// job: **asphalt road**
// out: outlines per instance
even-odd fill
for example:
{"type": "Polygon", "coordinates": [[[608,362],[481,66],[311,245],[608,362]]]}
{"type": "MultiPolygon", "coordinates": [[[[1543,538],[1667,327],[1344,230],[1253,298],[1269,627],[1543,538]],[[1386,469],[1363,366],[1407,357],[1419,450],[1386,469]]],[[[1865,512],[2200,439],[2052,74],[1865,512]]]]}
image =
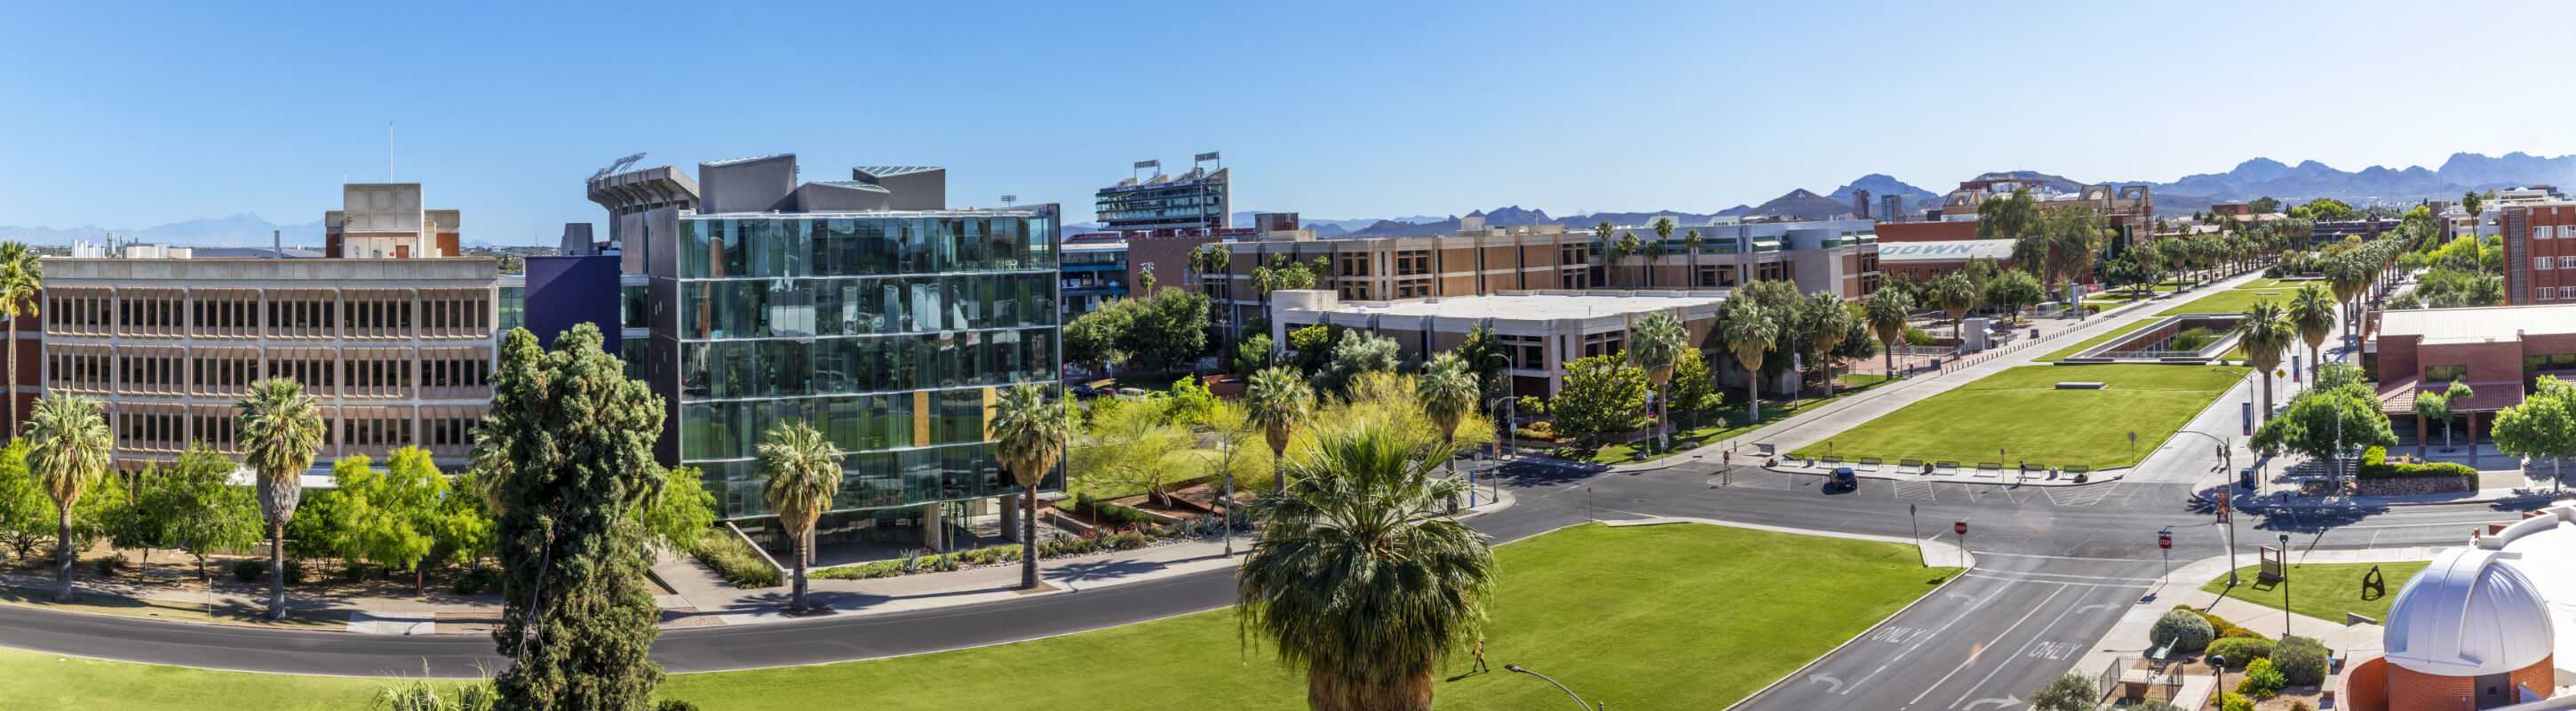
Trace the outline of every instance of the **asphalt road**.
{"type": "MultiPolygon", "coordinates": [[[[1981,558],[1978,570],[1890,621],[1880,633],[1831,655],[1799,680],[1752,700],[1759,709],[1988,709],[1996,698],[2027,695],[2071,662],[2143,595],[2159,570],[2154,531],[2173,527],[2178,561],[2223,553],[2222,533],[2185,485],[2115,483],[2076,488],[1901,484],[1867,479],[1858,492],[1827,495],[1816,490],[1817,478],[1740,469],[1722,476],[1713,465],[1692,465],[1635,474],[1600,474],[1569,468],[1518,465],[1502,475],[1519,500],[1513,508],[1473,519],[1479,529],[1505,542],[1588,520],[1670,515],[1892,536],[1944,536],[1954,520],[1971,522],[1965,544],[1981,558]]],[[[694,672],[830,662],[947,650],[1077,632],[1220,607],[1234,599],[1230,575],[1214,572],[1075,592],[934,610],[776,624],[667,630],[653,654],[670,672],[694,672]]],[[[0,605],[0,645],[70,655],[233,670],[353,675],[468,676],[500,664],[483,637],[394,637],[234,628],[131,618],[52,613],[0,605]]],[[[2242,551],[2288,532],[2295,546],[2335,548],[2455,544],[2478,522],[2512,518],[2507,507],[2446,505],[2345,513],[2239,517],[2242,551]]]]}

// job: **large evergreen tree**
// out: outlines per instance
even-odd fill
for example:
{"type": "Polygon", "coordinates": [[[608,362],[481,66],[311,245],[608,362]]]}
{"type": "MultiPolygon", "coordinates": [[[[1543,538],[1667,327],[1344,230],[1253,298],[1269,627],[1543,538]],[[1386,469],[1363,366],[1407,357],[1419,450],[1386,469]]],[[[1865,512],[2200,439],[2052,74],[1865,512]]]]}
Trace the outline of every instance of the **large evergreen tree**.
{"type": "Polygon", "coordinates": [[[662,671],[648,658],[658,616],[645,576],[648,559],[639,509],[654,499],[666,476],[650,451],[662,428],[662,400],[639,381],[627,379],[622,360],[601,350],[602,337],[594,325],[581,324],[559,336],[552,352],[541,350],[532,334],[516,328],[504,338],[491,411],[476,429],[475,463],[480,475],[491,477],[497,517],[495,536],[504,582],[503,625],[493,634],[499,652],[513,661],[495,680],[503,709],[602,711],[645,709],[662,671]]]}

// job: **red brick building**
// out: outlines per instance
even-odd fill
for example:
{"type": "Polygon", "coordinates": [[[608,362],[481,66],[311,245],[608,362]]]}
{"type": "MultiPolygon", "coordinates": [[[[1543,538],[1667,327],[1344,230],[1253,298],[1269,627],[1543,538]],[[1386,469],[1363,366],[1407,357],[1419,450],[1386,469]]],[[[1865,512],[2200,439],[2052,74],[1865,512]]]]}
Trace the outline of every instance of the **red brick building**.
{"type": "Polygon", "coordinates": [[[2504,244],[2504,279],[2507,303],[2518,305],[2576,301],[2576,201],[2559,200],[2526,204],[2514,204],[2502,208],[2498,221],[2504,244]]]}
{"type": "MultiPolygon", "coordinates": [[[[2465,437],[2473,443],[2494,413],[2521,403],[2532,381],[2542,374],[2576,381],[2576,304],[2387,311],[2380,316],[2380,331],[2372,343],[2382,411],[2393,417],[2412,418],[2415,392],[2445,389],[2450,382],[2462,382],[2474,389],[2474,396],[2451,403],[2451,411],[2466,420],[2465,437]]],[[[2440,428],[2419,420],[2415,425],[2419,444],[2440,428]]]]}

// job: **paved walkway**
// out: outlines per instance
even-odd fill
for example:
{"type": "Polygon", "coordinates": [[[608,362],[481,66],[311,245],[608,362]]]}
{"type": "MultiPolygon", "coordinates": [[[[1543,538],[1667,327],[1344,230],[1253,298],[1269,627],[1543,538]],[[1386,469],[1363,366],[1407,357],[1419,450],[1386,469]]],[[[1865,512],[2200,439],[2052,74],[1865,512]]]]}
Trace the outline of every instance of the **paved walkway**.
{"type": "MultiPolygon", "coordinates": [[[[2348,658],[2379,655],[2384,641],[2380,624],[2346,624],[2297,614],[2203,591],[2200,586],[2227,573],[2232,565],[2250,565],[2256,561],[2251,555],[2235,561],[2221,556],[2194,561],[2176,568],[2134,606],[2071,668],[2075,673],[2097,674],[2116,661],[2138,659],[2153,650],[2149,635],[2156,619],[2179,604],[2204,611],[2278,641],[2286,623],[2288,633],[2319,640],[2338,657],[2348,658]]],[[[2375,563],[2430,560],[2438,550],[2432,547],[2294,551],[2292,563],[2375,563]]],[[[2206,666],[2191,665],[2181,697],[2208,699],[2210,680],[2206,666]]],[[[2324,688],[2338,688],[2340,683],[2330,678],[2324,688]]]]}

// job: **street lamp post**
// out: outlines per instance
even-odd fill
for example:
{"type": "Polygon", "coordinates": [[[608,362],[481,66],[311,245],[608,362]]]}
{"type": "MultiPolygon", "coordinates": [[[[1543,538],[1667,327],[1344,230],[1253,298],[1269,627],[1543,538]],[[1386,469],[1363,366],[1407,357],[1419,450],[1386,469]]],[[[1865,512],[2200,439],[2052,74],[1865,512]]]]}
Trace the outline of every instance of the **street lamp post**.
{"type": "Polygon", "coordinates": [[[1567,695],[1577,704],[1578,708],[1588,711],[1606,711],[1606,704],[1595,704],[1588,702],[1564,685],[1547,676],[1518,665],[1507,664],[1503,667],[1508,671],[1532,676],[1542,680],[1554,686],[1567,695]]]}
{"type": "Polygon", "coordinates": [[[2291,608],[2289,587],[2291,568],[2288,558],[2289,535],[2285,533],[2279,535],[2280,548],[2279,553],[2280,558],[2281,588],[2283,593],[2284,631],[2283,642],[2287,640],[2291,634],[2290,621],[2292,616],[2289,612],[2291,608]]]}

